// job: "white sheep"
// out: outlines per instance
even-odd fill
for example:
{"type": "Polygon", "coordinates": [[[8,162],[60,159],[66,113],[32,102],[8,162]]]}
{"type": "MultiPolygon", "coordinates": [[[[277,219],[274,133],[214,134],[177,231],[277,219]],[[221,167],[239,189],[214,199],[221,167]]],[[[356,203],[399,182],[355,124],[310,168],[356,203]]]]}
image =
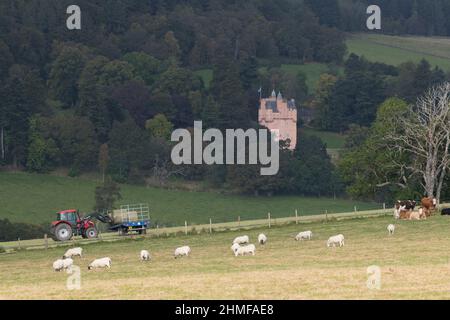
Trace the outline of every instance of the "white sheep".
{"type": "Polygon", "coordinates": [[[184,246],[176,249],[174,253],[174,258],[175,258],[183,256],[189,256],[191,250],[189,246],[184,246]]]}
{"type": "Polygon", "coordinates": [[[267,240],[267,236],[263,234],[259,234],[258,237],[258,243],[262,245],[266,244],[267,240]]]}
{"type": "Polygon", "coordinates": [[[82,257],[82,253],[83,249],[79,247],[75,248],[72,248],[67,250],[63,256],[63,259],[70,258],[74,258],[72,257],[79,256],[81,259],[82,257]]]}
{"type": "Polygon", "coordinates": [[[327,247],[331,247],[332,246],[334,247],[338,245],[340,247],[344,246],[344,237],[342,234],[338,234],[340,235],[333,236],[328,239],[327,243],[327,247]]]}
{"type": "Polygon", "coordinates": [[[312,236],[312,232],[310,231],[303,231],[305,232],[301,232],[296,235],[295,239],[296,241],[305,240],[311,240],[312,236]]]}
{"type": "Polygon", "coordinates": [[[231,247],[232,252],[234,253],[236,249],[240,247],[240,245],[236,243],[234,243],[231,247]]]}
{"type": "Polygon", "coordinates": [[[255,245],[251,244],[249,245],[243,246],[239,246],[241,247],[235,249],[235,255],[236,257],[240,255],[245,256],[243,255],[250,254],[255,255],[255,251],[256,249],[255,245]]]}
{"type": "Polygon", "coordinates": [[[149,261],[151,258],[150,253],[146,250],[141,250],[140,255],[140,259],[143,261],[149,261]]]}
{"type": "Polygon", "coordinates": [[[393,235],[395,231],[395,225],[391,224],[390,223],[387,227],[387,229],[389,233],[389,235],[393,235]]]}
{"type": "Polygon", "coordinates": [[[96,268],[106,268],[110,269],[112,264],[112,262],[110,258],[109,257],[105,257],[103,258],[97,259],[90,263],[88,267],[88,271],[89,270],[96,268]]]}
{"type": "Polygon", "coordinates": [[[69,258],[65,259],[60,259],[56,260],[53,264],[53,268],[55,271],[59,271],[66,270],[70,273],[72,269],[73,263],[73,259],[69,258]]]}
{"type": "Polygon", "coordinates": [[[249,238],[246,234],[245,236],[240,236],[235,238],[233,242],[234,245],[234,243],[241,244],[245,244],[249,243],[249,238]]]}
{"type": "Polygon", "coordinates": [[[62,270],[64,268],[64,264],[63,259],[59,259],[53,262],[53,267],[54,271],[58,271],[58,272],[62,270]]]}

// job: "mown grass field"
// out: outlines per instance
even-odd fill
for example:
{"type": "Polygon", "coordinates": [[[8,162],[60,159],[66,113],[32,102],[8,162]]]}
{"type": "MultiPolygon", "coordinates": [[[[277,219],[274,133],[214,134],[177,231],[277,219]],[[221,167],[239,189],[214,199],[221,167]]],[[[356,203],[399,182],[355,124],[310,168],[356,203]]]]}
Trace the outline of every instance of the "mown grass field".
{"type": "Polygon", "coordinates": [[[332,132],[316,130],[316,129],[305,127],[303,127],[300,132],[308,136],[316,136],[320,138],[327,146],[327,148],[332,149],[340,149],[344,148],[346,136],[341,134],[332,132]]]}
{"type": "Polygon", "coordinates": [[[300,72],[306,76],[306,82],[310,94],[314,94],[319,81],[321,75],[329,72],[329,68],[326,64],[316,63],[310,63],[306,64],[284,64],[280,67],[282,71],[296,75],[300,72]]]}
{"type": "MultiPolygon", "coordinates": [[[[265,197],[226,195],[213,192],[199,192],[176,190],[170,190],[127,185],[121,185],[123,199],[118,204],[143,203],[149,203],[151,220],[161,226],[183,225],[186,219],[190,225],[208,223],[211,217],[215,223],[234,221],[240,216],[241,220],[264,219],[270,211],[273,218],[280,218],[294,215],[294,210],[298,209],[302,215],[322,214],[327,210],[331,213],[352,211],[355,205],[360,210],[374,209],[381,208],[380,204],[329,198],[308,198],[295,196],[265,197]]],[[[77,208],[84,212],[90,212],[94,205],[94,192],[97,182],[92,180],[25,173],[14,173],[0,172],[0,219],[7,218],[12,221],[34,223],[44,223],[54,220],[56,211],[72,208],[77,208]]]]}
{"type": "Polygon", "coordinates": [[[425,221],[398,221],[395,236],[388,236],[386,226],[394,221],[392,217],[384,217],[310,223],[274,228],[152,239],[125,240],[120,242],[92,244],[84,246],[85,255],[84,259],[75,258],[75,264],[81,267],[81,291],[66,291],[67,274],[53,272],[51,263],[63,254],[65,248],[25,251],[0,255],[0,299],[446,299],[450,298],[450,238],[448,234],[450,223],[449,217],[435,216],[425,221]],[[257,245],[256,256],[234,257],[230,249],[232,239],[237,235],[248,234],[253,243],[260,232],[264,232],[269,240],[265,247],[257,245]],[[377,265],[381,270],[381,290],[367,289],[367,267],[377,265]],[[108,255],[112,260],[112,270],[87,271],[87,266],[91,260],[108,255]],[[327,248],[325,244],[328,237],[340,233],[345,234],[346,244],[344,248],[327,248]],[[175,260],[172,255],[175,247],[188,244],[193,249],[190,257],[175,260]],[[297,242],[292,239],[296,233],[305,230],[312,230],[314,235],[311,241],[297,242]],[[153,261],[147,263],[139,262],[139,251],[145,248],[151,252],[153,261]]]}
{"type": "Polygon", "coordinates": [[[398,65],[407,61],[418,62],[424,58],[428,60],[432,66],[438,66],[445,70],[450,71],[450,38],[431,37],[403,36],[392,36],[373,34],[351,34],[346,42],[349,51],[347,52],[365,56],[369,61],[380,62],[393,65],[398,65]]]}

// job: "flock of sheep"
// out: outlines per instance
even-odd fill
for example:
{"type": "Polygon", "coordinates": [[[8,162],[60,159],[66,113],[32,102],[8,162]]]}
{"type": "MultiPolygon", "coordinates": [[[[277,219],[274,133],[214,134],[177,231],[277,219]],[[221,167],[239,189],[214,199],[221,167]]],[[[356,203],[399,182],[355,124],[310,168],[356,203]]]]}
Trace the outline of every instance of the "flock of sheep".
{"type": "MultiPolygon", "coordinates": [[[[67,250],[61,259],[56,260],[53,264],[53,269],[56,271],[60,271],[65,270],[70,273],[73,265],[73,258],[78,256],[82,258],[83,249],[79,247],[77,248],[72,248],[67,250]]],[[[234,238],[231,249],[235,256],[255,255],[256,247],[254,244],[250,244],[249,236],[245,235],[234,238]]],[[[111,268],[111,260],[108,256],[103,258],[96,259],[88,265],[88,270],[100,268],[111,268]]],[[[329,237],[326,243],[327,247],[343,247],[345,243],[344,235],[341,234],[329,237]]],[[[177,258],[190,255],[192,249],[188,246],[182,246],[174,250],[174,258],[177,258]]],[[[298,233],[295,237],[295,241],[311,240],[313,235],[311,231],[305,231],[298,233]]],[[[413,214],[413,208],[406,209],[404,205],[399,201],[396,205],[394,213],[394,217],[398,219],[401,212],[407,210],[413,214]]],[[[140,261],[147,261],[151,260],[151,256],[148,250],[141,250],[140,255],[140,261]]],[[[268,239],[266,235],[262,233],[258,235],[258,244],[263,245],[267,244],[268,239]]],[[[395,231],[395,225],[390,223],[387,227],[389,235],[393,235],[395,231]]],[[[423,207],[418,210],[421,214],[423,207]]]]}
{"type": "MultiPolygon", "coordinates": [[[[78,256],[78,257],[82,258],[83,254],[83,249],[79,247],[73,248],[67,250],[61,259],[54,260],[53,267],[54,271],[62,271],[64,270],[70,273],[72,272],[73,262],[74,264],[73,258],[78,256]]],[[[88,270],[96,269],[101,268],[106,268],[110,269],[112,264],[111,258],[106,257],[93,260],[88,266],[88,270]]],[[[187,256],[190,254],[191,250],[189,246],[184,246],[176,249],[174,253],[174,257],[177,258],[183,256],[187,256]]],[[[140,255],[140,259],[143,261],[148,261],[152,258],[148,250],[141,250],[140,255]]]]}
{"type": "MultiPolygon", "coordinates": [[[[79,247],[73,248],[67,250],[61,259],[56,260],[53,264],[54,271],[62,271],[64,270],[71,274],[74,261],[73,257],[83,257],[83,249],[79,247]]],[[[231,249],[236,257],[238,256],[251,255],[255,255],[256,247],[254,244],[250,244],[249,236],[245,235],[234,238],[231,249]]],[[[88,265],[88,270],[102,268],[111,268],[112,262],[109,257],[96,259],[88,265]]],[[[341,234],[330,237],[327,242],[327,247],[344,246],[344,236],[341,234]]],[[[184,256],[189,256],[191,249],[189,246],[184,246],[177,248],[174,252],[174,258],[178,258],[184,256]]],[[[312,231],[305,231],[299,233],[295,236],[295,240],[299,241],[304,240],[311,240],[312,236],[312,231]]],[[[140,261],[147,261],[151,260],[151,256],[149,250],[141,250],[140,255],[140,261]]],[[[267,242],[267,236],[263,234],[259,234],[258,239],[258,243],[264,246],[267,242]]],[[[391,231],[388,226],[389,233],[391,234],[391,231]]]]}
{"type": "MultiPolygon", "coordinates": [[[[73,248],[67,250],[61,259],[56,260],[53,264],[53,269],[56,271],[60,271],[65,270],[69,273],[73,272],[72,271],[73,263],[74,262],[72,258],[78,256],[82,258],[83,249],[79,247],[73,248]]],[[[99,268],[111,268],[111,259],[108,257],[103,257],[105,258],[96,259],[88,265],[88,270],[99,268]]]]}

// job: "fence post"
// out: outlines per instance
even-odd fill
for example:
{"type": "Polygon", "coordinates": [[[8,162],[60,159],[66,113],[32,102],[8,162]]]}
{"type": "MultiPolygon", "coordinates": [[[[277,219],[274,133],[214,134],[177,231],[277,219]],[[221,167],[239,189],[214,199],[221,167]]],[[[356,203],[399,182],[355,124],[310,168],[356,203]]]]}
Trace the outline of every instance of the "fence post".
{"type": "Polygon", "coordinates": [[[268,220],[269,228],[271,228],[271,215],[269,211],[268,213],[268,220]]]}
{"type": "Polygon", "coordinates": [[[297,225],[298,223],[298,211],[296,208],[295,213],[296,221],[295,221],[297,225]]]}
{"type": "Polygon", "coordinates": [[[21,250],[21,241],[19,237],[18,240],[19,250],[21,250]]]}
{"type": "Polygon", "coordinates": [[[210,220],[209,227],[209,232],[211,235],[212,231],[212,220],[211,218],[210,218],[209,222],[210,220]]]}
{"type": "Polygon", "coordinates": [[[158,238],[159,238],[159,226],[157,223],[156,227],[157,231],[156,233],[158,238]]]}
{"type": "Polygon", "coordinates": [[[326,210],[325,213],[325,219],[327,223],[328,221],[328,210],[326,210]]]}
{"type": "Polygon", "coordinates": [[[187,225],[187,221],[185,221],[185,233],[187,236],[188,232],[187,225]]]}
{"type": "Polygon", "coordinates": [[[48,238],[47,234],[44,234],[44,240],[45,248],[47,251],[48,247],[48,238]]]}
{"type": "Polygon", "coordinates": [[[238,216],[238,230],[240,230],[240,220],[241,222],[240,216],[238,216]]]}
{"type": "Polygon", "coordinates": [[[386,205],[387,204],[383,203],[383,210],[386,210],[386,205]]]}
{"type": "Polygon", "coordinates": [[[358,207],[354,206],[354,211],[357,212],[357,208],[358,207]]]}

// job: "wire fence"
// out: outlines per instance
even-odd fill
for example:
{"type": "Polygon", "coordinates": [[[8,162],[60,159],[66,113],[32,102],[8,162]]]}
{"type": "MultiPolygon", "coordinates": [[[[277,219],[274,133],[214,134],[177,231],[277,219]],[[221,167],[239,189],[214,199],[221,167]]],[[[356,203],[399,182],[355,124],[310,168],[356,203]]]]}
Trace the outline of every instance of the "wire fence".
{"type": "Polygon", "coordinates": [[[64,242],[55,241],[46,234],[40,239],[9,241],[11,242],[0,242],[0,246],[5,252],[21,250],[45,249],[68,246],[76,246],[104,242],[110,242],[122,240],[128,238],[142,238],[163,237],[204,233],[208,233],[212,234],[216,232],[244,230],[259,228],[269,228],[281,226],[289,224],[295,224],[317,222],[323,222],[346,219],[381,216],[385,215],[392,214],[392,209],[386,209],[383,205],[384,209],[380,209],[360,211],[355,207],[353,212],[339,213],[328,213],[326,210],[324,214],[314,215],[302,215],[298,209],[290,217],[274,218],[269,211],[263,219],[243,220],[238,216],[235,221],[222,223],[214,223],[213,219],[209,217],[209,223],[201,224],[191,224],[186,220],[183,226],[167,227],[161,227],[154,225],[149,229],[145,235],[120,235],[116,232],[100,232],[98,238],[94,239],[84,239],[78,236],[64,242]]]}

